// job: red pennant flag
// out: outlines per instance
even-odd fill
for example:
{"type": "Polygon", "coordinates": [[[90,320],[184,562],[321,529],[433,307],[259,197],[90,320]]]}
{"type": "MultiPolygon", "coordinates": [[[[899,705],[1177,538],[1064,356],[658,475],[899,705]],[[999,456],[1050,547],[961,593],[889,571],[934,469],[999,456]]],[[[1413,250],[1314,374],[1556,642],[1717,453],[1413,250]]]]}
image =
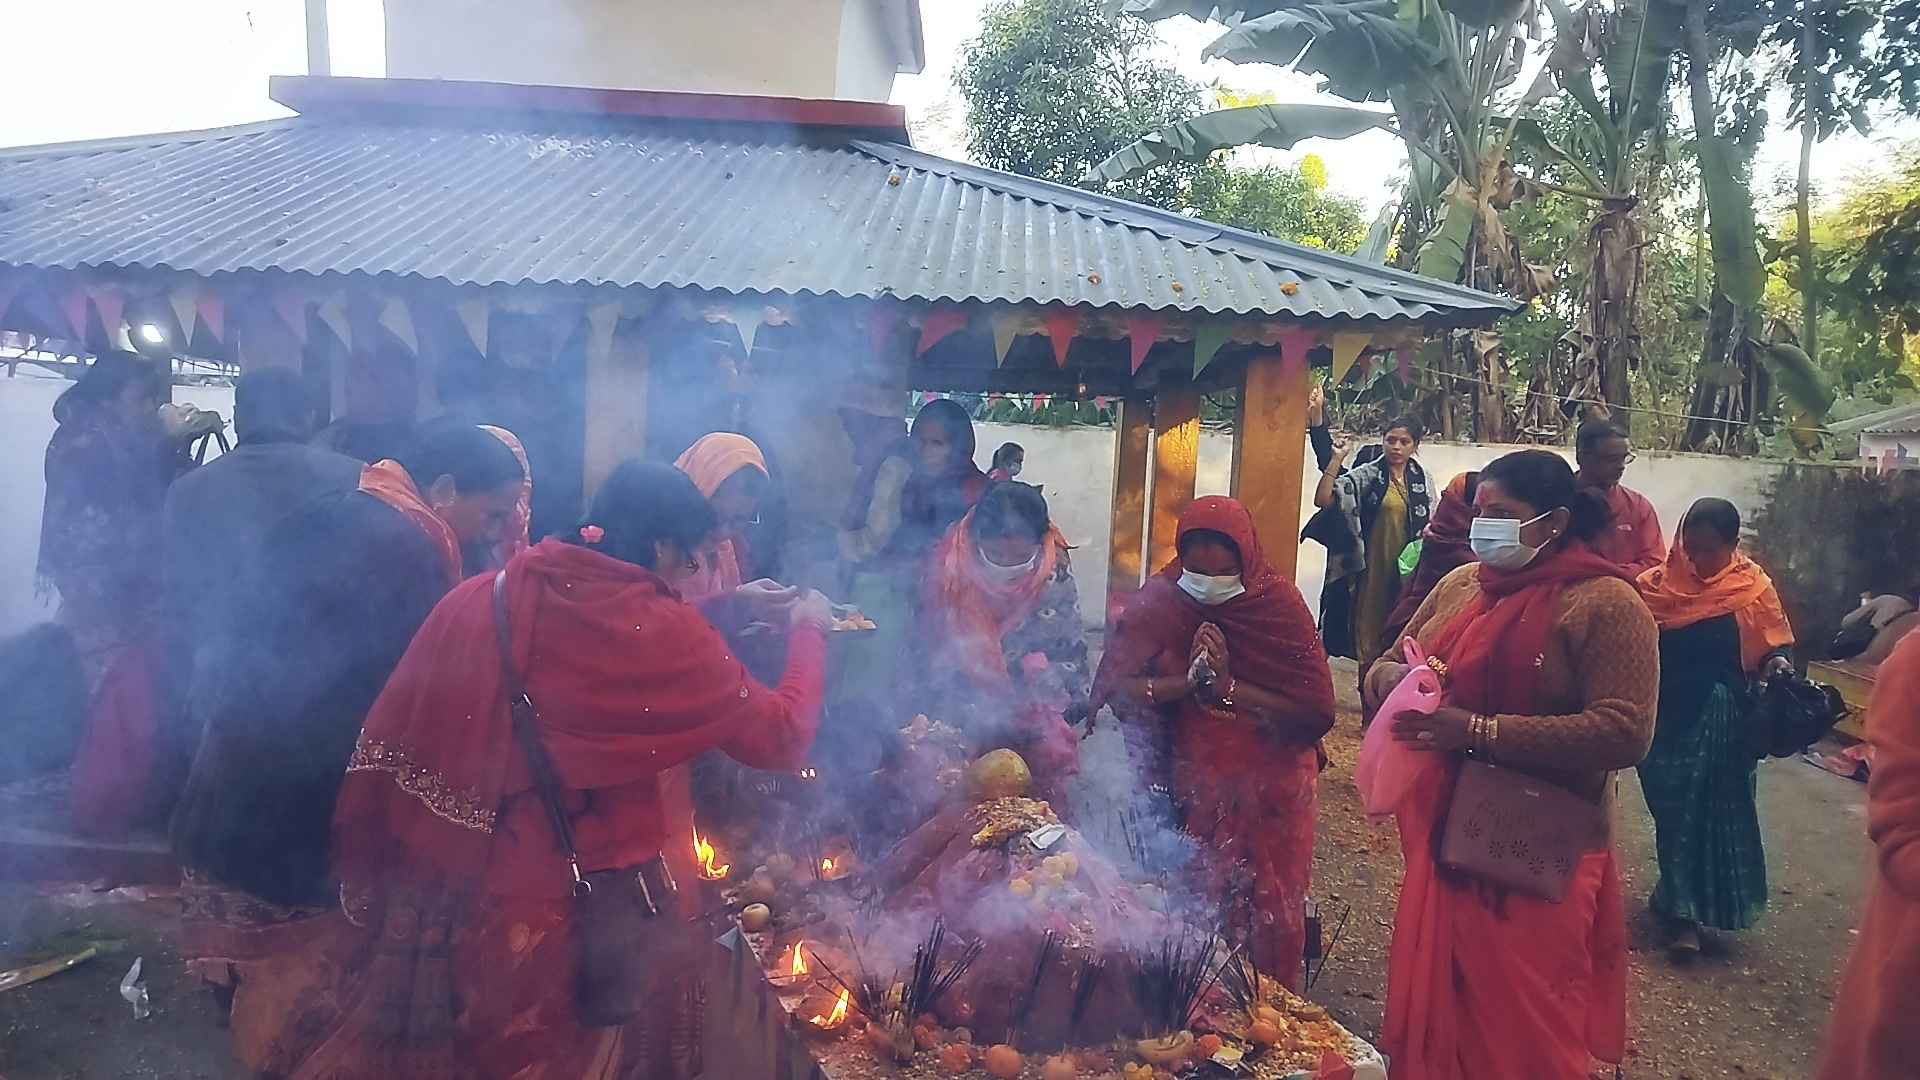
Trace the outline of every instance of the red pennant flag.
{"type": "Polygon", "coordinates": [[[946,336],[965,327],[969,321],[966,313],[956,308],[938,307],[929,311],[923,323],[915,355],[922,355],[946,336]]]}
{"type": "Polygon", "coordinates": [[[200,322],[204,324],[216,340],[224,343],[225,338],[224,325],[224,309],[220,297],[213,292],[202,291],[195,297],[195,306],[200,322]]]}
{"type": "Polygon", "coordinates": [[[1036,412],[1043,407],[1045,400],[1045,395],[1035,394],[1032,400],[1032,407],[1036,412]]]}
{"type": "Polygon", "coordinates": [[[87,293],[101,319],[102,325],[110,344],[114,341],[121,326],[123,311],[123,301],[119,293],[113,289],[101,287],[88,289],[87,293]]]}
{"type": "Polygon", "coordinates": [[[1280,331],[1278,344],[1281,351],[1283,380],[1290,383],[1306,370],[1308,360],[1308,352],[1319,343],[1318,334],[1311,328],[1298,324],[1289,324],[1280,331]]]}
{"type": "Polygon", "coordinates": [[[1077,328],[1079,317],[1077,312],[1070,307],[1049,311],[1045,319],[1048,336],[1051,338],[1057,366],[1064,368],[1067,355],[1077,328]]]}
{"type": "Polygon", "coordinates": [[[1371,362],[1374,355],[1372,352],[1363,352],[1356,362],[1363,378],[1371,377],[1371,362]]]}
{"type": "Polygon", "coordinates": [[[1106,396],[1096,396],[1094,404],[1095,403],[1097,409],[1106,409],[1108,400],[1106,396]]]}
{"type": "Polygon", "coordinates": [[[988,402],[991,403],[995,402],[1003,395],[999,392],[990,392],[988,396],[988,402]]]}
{"type": "Polygon", "coordinates": [[[1404,387],[1410,380],[1411,359],[1404,348],[1398,348],[1394,349],[1396,360],[1398,377],[1404,387]]]}
{"type": "Polygon", "coordinates": [[[874,306],[869,317],[872,352],[877,355],[881,354],[898,317],[898,312],[893,306],[874,306]]]}
{"type": "Polygon", "coordinates": [[[1354,1080],[1355,1070],[1351,1065],[1332,1050],[1325,1050],[1317,1068],[1318,1080],[1354,1080]]]}
{"type": "Polygon", "coordinates": [[[1129,336],[1131,348],[1131,372],[1137,374],[1149,351],[1167,322],[1166,316],[1153,313],[1144,313],[1129,317],[1129,336]]]}
{"type": "Polygon", "coordinates": [[[272,297],[272,305],[285,324],[293,333],[300,343],[304,345],[307,341],[308,333],[305,298],[289,289],[276,289],[272,297]]]}
{"type": "Polygon", "coordinates": [[[83,343],[88,331],[88,299],[83,291],[76,289],[63,296],[61,300],[61,307],[68,320],[68,324],[75,341],[83,343]]]}
{"type": "Polygon", "coordinates": [[[923,394],[923,403],[931,403],[937,396],[933,391],[925,391],[923,394]]]}

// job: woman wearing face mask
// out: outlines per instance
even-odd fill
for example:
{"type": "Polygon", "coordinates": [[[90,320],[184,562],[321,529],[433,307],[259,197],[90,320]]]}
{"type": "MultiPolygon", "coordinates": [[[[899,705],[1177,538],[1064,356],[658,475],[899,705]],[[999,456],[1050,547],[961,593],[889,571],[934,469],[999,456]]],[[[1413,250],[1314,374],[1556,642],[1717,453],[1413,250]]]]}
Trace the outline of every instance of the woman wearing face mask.
{"type": "MultiPolygon", "coordinates": [[[[1624,572],[1585,546],[1609,522],[1605,506],[1594,493],[1576,486],[1572,469],[1554,453],[1532,450],[1506,455],[1485,468],[1477,485],[1470,543],[1480,563],[1450,573],[1414,614],[1406,629],[1443,668],[1444,704],[1432,714],[1379,717],[1405,745],[1434,755],[1397,811],[1406,869],[1394,929],[1383,1049],[1393,1056],[1396,1080],[1585,1080],[1591,1056],[1617,1065],[1625,1054],[1627,957],[1624,911],[1611,837],[1594,836],[1559,904],[1505,891],[1438,865],[1435,856],[1459,764],[1464,754],[1522,771],[1604,805],[1612,772],[1638,764],[1652,739],[1659,669],[1657,628],[1624,572]]],[[[1373,708],[1407,671],[1404,664],[1382,659],[1363,680],[1363,700],[1373,708]]]]}
{"type": "Polygon", "coordinates": [[[1794,639],[1774,586],[1765,571],[1737,550],[1740,526],[1738,510],[1725,500],[1707,497],[1690,507],[1664,563],[1641,574],[1638,587],[1661,630],[1660,701],[1653,745],[1638,771],[1644,796],[1655,823],[1660,879],[1649,904],[1669,927],[1669,955],[1682,962],[1699,955],[1701,925],[1735,931],[1753,925],[1767,900],[1766,866],[1755,800],[1755,766],[1748,730],[1751,701],[1748,681],[1792,669],[1789,651],[1794,639]]]}
{"type": "Polygon", "coordinates": [[[1025,451],[1019,443],[1008,442],[1003,444],[995,451],[992,462],[992,467],[988,473],[988,479],[996,483],[1012,480],[1018,477],[1023,470],[1025,451]]]}
{"type": "Polygon", "coordinates": [[[1206,848],[1201,883],[1216,900],[1235,899],[1229,930],[1253,948],[1262,972],[1298,989],[1304,940],[1304,909],[1312,857],[1319,739],[1332,727],[1335,705],[1328,665],[1310,613],[1296,588],[1267,563],[1248,510],[1234,499],[1211,495],[1193,502],[1178,520],[1178,557],[1136,593],[1114,626],[1095,681],[1093,708],[1110,703],[1137,743],[1150,744],[1149,759],[1165,759],[1167,781],[1184,830],[1206,848]]]}
{"type": "Polygon", "coordinates": [[[1398,561],[1408,543],[1423,532],[1430,518],[1431,502],[1426,474],[1414,457],[1423,431],[1417,420],[1405,416],[1390,423],[1383,434],[1381,457],[1341,472],[1349,445],[1337,447],[1315,490],[1316,507],[1338,507],[1344,515],[1349,542],[1328,554],[1327,588],[1343,587],[1351,590],[1352,652],[1362,671],[1386,650],[1385,632],[1402,584],[1398,561]]]}
{"type": "MultiPolygon", "coordinates": [[[[584,1027],[574,1006],[578,916],[573,873],[556,839],[510,717],[496,628],[496,602],[504,603],[514,665],[534,706],[535,733],[550,758],[582,872],[638,868],[653,889],[666,885],[657,863],[664,848],[686,845],[693,822],[662,812],[659,774],[712,748],[756,769],[793,769],[801,763],[817,726],[829,602],[812,592],[793,605],[787,670],[775,689],[756,683],[697,612],[674,595],[718,521],[693,482],[666,464],[635,460],[617,467],[597,493],[581,528],[564,539],[551,537],[511,560],[497,589],[492,575],[473,578],[450,593],[427,620],[369,714],[336,805],[334,834],[345,925],[315,946],[306,993],[263,994],[258,1008],[278,1012],[267,1072],[301,1076],[684,1076],[700,1072],[680,1036],[697,1027],[697,997],[679,989],[695,966],[664,960],[642,974],[657,990],[642,1021],[619,1027],[584,1027]]],[[[233,1004],[236,1033],[252,1018],[244,982],[233,1004]]]]}
{"type": "Polygon", "coordinates": [[[1086,714],[1090,679],[1067,543],[1050,519],[1047,503],[1037,488],[1016,482],[996,484],[932,552],[923,589],[918,651],[928,670],[922,710],[968,731],[977,752],[1004,746],[1023,754],[1036,778],[1036,794],[1064,810],[1064,781],[1078,769],[1077,741],[1069,726],[1086,714]]]}

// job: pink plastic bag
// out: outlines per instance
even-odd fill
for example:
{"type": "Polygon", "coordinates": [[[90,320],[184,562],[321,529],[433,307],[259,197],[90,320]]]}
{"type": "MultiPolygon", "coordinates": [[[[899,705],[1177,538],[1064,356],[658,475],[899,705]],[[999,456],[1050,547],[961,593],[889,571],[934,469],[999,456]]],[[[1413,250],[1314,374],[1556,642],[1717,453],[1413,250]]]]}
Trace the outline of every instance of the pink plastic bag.
{"type": "Polygon", "coordinates": [[[1375,818],[1392,816],[1421,770],[1434,763],[1435,755],[1410,748],[1393,737],[1393,720],[1404,712],[1431,714],[1441,703],[1442,694],[1438,675],[1428,664],[1419,644],[1410,637],[1402,640],[1409,672],[1384,699],[1364,736],[1355,768],[1355,781],[1366,813],[1375,818]]]}

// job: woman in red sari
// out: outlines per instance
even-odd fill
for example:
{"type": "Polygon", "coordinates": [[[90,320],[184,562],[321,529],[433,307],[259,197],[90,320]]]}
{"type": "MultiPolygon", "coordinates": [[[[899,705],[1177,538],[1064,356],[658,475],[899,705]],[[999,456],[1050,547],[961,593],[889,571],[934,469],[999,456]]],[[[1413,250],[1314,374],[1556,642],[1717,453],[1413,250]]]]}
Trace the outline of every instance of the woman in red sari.
{"type": "MultiPolygon", "coordinates": [[[[1406,869],[1394,928],[1383,1048],[1393,1059],[1395,1080],[1586,1080],[1591,1057],[1618,1064],[1625,1052],[1627,955],[1624,911],[1611,837],[1596,836],[1575,870],[1571,887],[1559,904],[1501,890],[1437,865],[1434,854],[1463,752],[1553,783],[1604,804],[1612,772],[1638,763],[1651,743],[1658,688],[1658,633],[1652,618],[1622,570],[1585,547],[1610,517],[1594,495],[1576,487],[1570,466],[1549,451],[1511,453],[1489,465],[1477,484],[1471,542],[1480,563],[1450,573],[1413,615],[1406,631],[1445,665],[1445,703],[1430,716],[1380,717],[1407,746],[1433,752],[1397,814],[1406,869]]],[[[1405,673],[1405,665],[1382,659],[1363,681],[1363,698],[1375,706],[1405,673]]]]}
{"type": "Polygon", "coordinates": [[[1171,789],[1184,830],[1205,847],[1206,885],[1216,899],[1231,900],[1242,910],[1230,914],[1235,932],[1249,934],[1260,971],[1298,989],[1304,945],[1304,908],[1310,880],[1320,739],[1333,726],[1335,707],[1330,671],[1311,613],[1296,588],[1266,560],[1248,510],[1234,499],[1210,495],[1193,502],[1178,520],[1178,558],[1147,582],[1117,620],[1095,681],[1093,708],[1110,703],[1121,720],[1141,725],[1162,746],[1170,740],[1171,789]]]}
{"type": "MultiPolygon", "coordinates": [[[[469,580],[449,594],[423,626],[368,716],[336,808],[335,855],[342,883],[345,947],[332,954],[338,977],[318,980],[309,1006],[286,1033],[293,1077],[569,1078],[605,1075],[659,1077],[697,1073],[698,1020],[670,1007],[619,1028],[583,1028],[573,1009],[577,948],[573,876],[553,836],[510,721],[495,634],[491,576],[469,580]],[[296,1045],[310,1031],[317,1050],[296,1045]]],[[[514,558],[503,571],[515,661],[537,710],[537,731],[557,772],[583,872],[633,867],[689,840],[691,821],[662,813],[658,780],[661,772],[714,747],[755,768],[796,768],[817,725],[828,602],[814,592],[794,605],[788,667],[775,690],[754,682],[698,613],[674,594],[717,521],[692,481],[665,464],[631,461],[617,468],[597,493],[581,530],[567,540],[549,539],[514,558]]],[[[235,997],[236,1026],[247,1003],[235,997]]],[[[691,1010],[696,994],[674,998],[691,1010]]]]}

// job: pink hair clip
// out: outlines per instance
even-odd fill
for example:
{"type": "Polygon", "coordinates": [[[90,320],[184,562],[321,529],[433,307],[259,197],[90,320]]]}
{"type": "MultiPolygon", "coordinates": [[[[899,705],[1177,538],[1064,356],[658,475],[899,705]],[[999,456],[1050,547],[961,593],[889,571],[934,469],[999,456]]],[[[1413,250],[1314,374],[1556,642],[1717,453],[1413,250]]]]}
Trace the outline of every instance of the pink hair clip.
{"type": "Polygon", "coordinates": [[[583,541],[589,544],[598,544],[604,538],[604,531],[601,527],[594,525],[585,525],[578,530],[583,541]]]}

